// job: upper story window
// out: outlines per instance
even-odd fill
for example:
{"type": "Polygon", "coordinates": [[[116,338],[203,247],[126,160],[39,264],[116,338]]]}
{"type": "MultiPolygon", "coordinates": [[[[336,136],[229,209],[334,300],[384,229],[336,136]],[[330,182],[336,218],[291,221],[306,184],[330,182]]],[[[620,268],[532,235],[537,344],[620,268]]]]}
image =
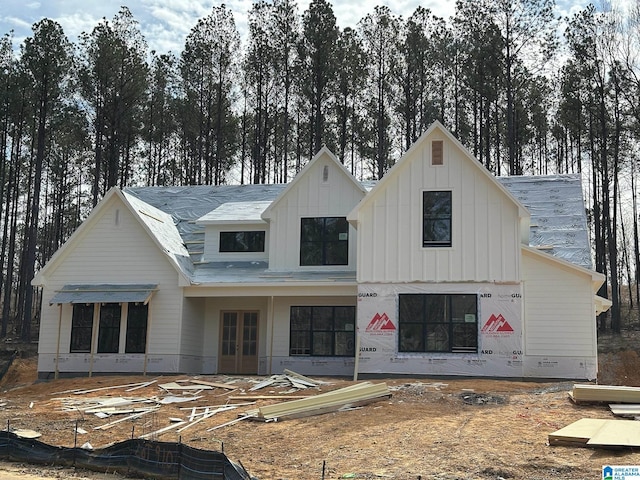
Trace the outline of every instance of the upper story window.
{"type": "Polygon", "coordinates": [[[265,231],[237,231],[235,232],[220,232],[220,239],[219,252],[265,252],[265,231]]]}
{"type": "Polygon", "coordinates": [[[451,191],[425,191],[423,194],[423,247],[450,247],[452,244],[451,236],[452,218],[452,195],[451,191]]]}
{"type": "Polygon", "coordinates": [[[337,265],[348,265],[348,233],[349,227],[346,217],[316,217],[314,218],[301,218],[301,225],[300,250],[300,266],[337,265]]]}

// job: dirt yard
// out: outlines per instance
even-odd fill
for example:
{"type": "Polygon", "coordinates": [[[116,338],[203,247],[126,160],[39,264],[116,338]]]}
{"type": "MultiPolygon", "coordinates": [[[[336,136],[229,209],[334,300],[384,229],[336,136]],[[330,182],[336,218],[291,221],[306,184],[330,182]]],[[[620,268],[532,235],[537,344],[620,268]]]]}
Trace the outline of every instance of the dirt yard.
{"type": "MultiPolygon", "coordinates": [[[[244,407],[215,415],[180,433],[182,442],[201,449],[223,449],[229,458],[240,463],[254,476],[261,480],[321,479],[324,461],[326,479],[435,479],[445,480],[489,479],[570,480],[600,479],[602,465],[640,465],[640,452],[629,450],[610,451],[546,445],[548,434],[581,418],[613,418],[607,407],[598,405],[574,405],[566,396],[573,383],[544,383],[475,379],[411,378],[372,379],[385,383],[392,389],[392,397],[357,409],[271,423],[264,423],[246,420],[209,432],[208,428],[236,419],[244,407]]],[[[39,440],[52,445],[73,446],[75,422],[88,433],[78,435],[77,444],[89,443],[96,448],[154,431],[168,425],[171,417],[186,418],[190,412],[179,408],[227,403],[228,395],[240,395],[262,378],[236,378],[238,389],[232,392],[218,388],[200,393],[203,398],[186,404],[166,404],[157,412],[134,421],[125,421],[108,430],[93,429],[114,420],[76,411],[62,411],[63,399],[73,397],[67,390],[97,388],[157,380],[153,385],[126,394],[123,388],[76,395],[85,399],[93,396],[158,396],[167,395],[156,385],[190,377],[102,377],[65,379],[37,384],[35,359],[19,359],[0,384],[0,420],[0,425],[35,430],[42,434],[39,440]]],[[[640,386],[640,359],[634,350],[622,350],[600,355],[600,383],[640,386]]],[[[112,473],[105,474],[5,463],[0,465],[0,478],[25,480],[54,478],[99,479],[122,478],[112,473]]],[[[346,379],[322,378],[331,384],[290,394],[316,394],[354,383],[346,379]]],[[[268,387],[255,392],[264,395],[282,395],[289,389],[285,387],[268,387]]],[[[178,434],[172,430],[154,439],[165,441],[179,441],[178,434]]],[[[201,380],[226,383],[231,378],[220,376],[201,376],[201,380]]],[[[257,405],[265,405],[275,400],[260,400],[257,405]]]]}

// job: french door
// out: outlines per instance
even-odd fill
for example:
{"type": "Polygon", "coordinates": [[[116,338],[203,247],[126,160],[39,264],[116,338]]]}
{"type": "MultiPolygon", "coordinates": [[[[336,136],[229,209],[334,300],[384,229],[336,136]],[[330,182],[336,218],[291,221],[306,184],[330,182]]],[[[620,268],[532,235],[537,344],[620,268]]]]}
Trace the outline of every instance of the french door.
{"type": "Polygon", "coordinates": [[[219,372],[233,374],[258,374],[258,353],[257,349],[258,337],[258,311],[222,311],[221,316],[220,350],[219,363],[219,372]]]}

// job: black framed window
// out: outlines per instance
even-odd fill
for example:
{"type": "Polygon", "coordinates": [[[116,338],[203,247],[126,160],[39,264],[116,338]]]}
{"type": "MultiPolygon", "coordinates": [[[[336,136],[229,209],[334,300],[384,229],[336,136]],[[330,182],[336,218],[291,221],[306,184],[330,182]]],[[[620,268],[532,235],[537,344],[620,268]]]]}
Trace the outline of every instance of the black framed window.
{"type": "Polygon", "coordinates": [[[219,252],[265,252],[265,231],[236,231],[234,232],[220,232],[220,239],[219,252]]]}
{"type": "Polygon", "coordinates": [[[301,218],[301,225],[300,254],[300,266],[333,265],[348,265],[348,234],[349,228],[346,217],[316,217],[314,218],[301,218]]]}
{"type": "Polygon", "coordinates": [[[126,336],[125,353],[145,353],[146,347],[148,312],[148,304],[136,303],[128,303],[127,323],[126,336]]]}
{"type": "Polygon", "coordinates": [[[98,338],[98,344],[97,353],[118,353],[119,349],[120,324],[121,318],[121,305],[117,303],[105,303],[100,306],[100,314],[98,338]]]}
{"type": "Polygon", "coordinates": [[[399,294],[399,352],[432,352],[477,353],[478,347],[477,296],[473,294],[399,294]]]}
{"type": "Polygon", "coordinates": [[[290,356],[340,356],[351,357],[355,356],[355,307],[351,306],[292,306],[290,313],[290,356]]]}
{"type": "Polygon", "coordinates": [[[91,352],[91,345],[93,322],[94,308],[94,304],[73,304],[72,323],[71,331],[70,352],[75,353],[73,352],[91,352]]]}
{"type": "Polygon", "coordinates": [[[449,247],[452,243],[452,195],[451,191],[425,191],[423,194],[423,247],[449,247]]]}

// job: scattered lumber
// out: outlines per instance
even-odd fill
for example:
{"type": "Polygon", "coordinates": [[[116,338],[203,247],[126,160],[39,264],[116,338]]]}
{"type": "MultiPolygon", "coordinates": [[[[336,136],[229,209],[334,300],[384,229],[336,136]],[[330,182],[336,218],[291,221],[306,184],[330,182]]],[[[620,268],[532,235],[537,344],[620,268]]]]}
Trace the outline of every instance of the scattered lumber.
{"type": "Polygon", "coordinates": [[[604,419],[599,419],[583,418],[548,435],[549,445],[562,445],[585,446],[589,440],[608,420],[604,419]]]}
{"type": "Polygon", "coordinates": [[[605,385],[581,384],[574,384],[572,392],[569,394],[571,399],[577,403],[583,402],[630,403],[640,404],[640,387],[617,386],[605,385]]]}
{"type": "Polygon", "coordinates": [[[640,415],[640,404],[610,404],[609,407],[613,415],[621,417],[625,417],[637,419],[640,415]]]}
{"type": "Polygon", "coordinates": [[[230,401],[245,400],[267,400],[274,399],[272,400],[295,399],[300,399],[309,398],[311,395],[254,395],[246,394],[248,395],[243,395],[229,396],[228,399],[230,401]]]}
{"type": "Polygon", "coordinates": [[[550,445],[564,445],[599,448],[609,448],[636,447],[640,446],[640,423],[632,420],[615,420],[584,418],[548,435],[550,445]]]}
{"type": "Polygon", "coordinates": [[[315,380],[285,369],[283,374],[273,375],[266,379],[259,382],[248,390],[251,392],[270,386],[279,387],[290,387],[298,390],[317,387],[320,385],[328,383],[315,380]]]}
{"type": "Polygon", "coordinates": [[[197,391],[204,390],[210,390],[215,388],[209,385],[181,385],[176,382],[170,382],[165,384],[159,384],[158,386],[163,389],[168,391],[171,390],[197,391]]]}
{"type": "Polygon", "coordinates": [[[220,388],[224,389],[233,390],[237,389],[238,387],[230,384],[224,383],[212,382],[196,379],[190,379],[189,381],[192,383],[200,385],[204,385],[209,386],[215,388],[220,388]]]}
{"type": "Polygon", "coordinates": [[[265,406],[245,413],[249,417],[264,421],[275,421],[290,418],[298,418],[337,411],[346,407],[353,407],[365,405],[391,396],[391,393],[385,383],[375,384],[368,382],[364,382],[347,387],[302,399],[298,399],[273,405],[265,406]]]}

